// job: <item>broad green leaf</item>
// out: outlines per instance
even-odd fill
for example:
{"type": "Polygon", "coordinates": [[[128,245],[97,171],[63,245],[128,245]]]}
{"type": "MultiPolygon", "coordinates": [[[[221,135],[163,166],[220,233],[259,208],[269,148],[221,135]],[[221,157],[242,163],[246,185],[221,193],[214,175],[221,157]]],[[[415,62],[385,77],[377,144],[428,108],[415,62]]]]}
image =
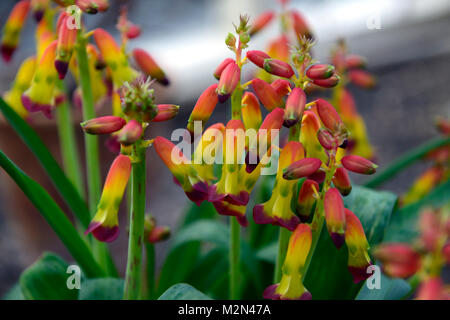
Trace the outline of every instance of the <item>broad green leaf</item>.
{"type": "Polygon", "coordinates": [[[19,283],[16,283],[2,298],[2,300],[25,300],[25,298],[23,294],[19,283]]]}
{"type": "Polygon", "coordinates": [[[90,214],[87,206],[73,184],[69,180],[57,162],[34,130],[10,107],[0,98],[0,110],[3,114],[8,122],[14,129],[23,141],[33,153],[39,161],[47,173],[55,187],[60,193],[62,197],[69,207],[74,215],[77,217],[86,229],[90,222],[90,214]]]}
{"type": "Polygon", "coordinates": [[[101,277],[105,274],[94,259],[92,253],[84,240],[80,236],[70,221],[61,209],[44,189],[36,182],[19,169],[4,153],[0,151],[0,165],[16,183],[42,215],[52,228],[66,247],[73,257],[84,271],[88,277],[101,277]]]}
{"type": "Polygon", "coordinates": [[[76,300],[78,297],[78,289],[69,289],[67,285],[67,279],[71,276],[67,272],[68,264],[61,258],[54,254],[48,253],[44,253],[44,255],[37,261],[23,272],[19,280],[22,292],[25,298],[29,300],[76,300]]]}
{"type": "Polygon", "coordinates": [[[450,202],[450,179],[447,182],[443,183],[422,199],[417,202],[404,207],[394,212],[391,222],[386,231],[386,235],[384,239],[385,242],[410,242],[416,238],[419,234],[418,227],[418,222],[421,211],[427,207],[431,207],[438,208],[445,205],[450,202]]]}
{"type": "Polygon", "coordinates": [[[158,300],[212,300],[211,298],[189,285],[184,283],[180,283],[175,285],[171,287],[160,296],[158,300]]]}
{"type": "MultiPolygon", "coordinates": [[[[325,226],[324,225],[318,243],[305,280],[305,285],[311,292],[314,299],[354,299],[358,293],[363,283],[354,284],[350,273],[347,267],[347,259],[348,257],[346,244],[339,251],[333,244],[325,226]]],[[[355,186],[351,194],[345,200],[345,206],[356,214],[360,220],[363,226],[370,245],[374,245],[382,241],[385,229],[389,221],[397,200],[394,194],[387,192],[378,192],[366,188],[355,186]]]]}
{"type": "Polygon", "coordinates": [[[356,300],[399,300],[405,298],[411,291],[411,287],[409,283],[403,279],[393,278],[388,277],[381,272],[380,279],[380,288],[378,289],[374,288],[370,290],[366,284],[361,289],[356,298],[356,300]]]}
{"type": "Polygon", "coordinates": [[[79,300],[122,300],[124,293],[124,280],[116,278],[99,278],[97,279],[88,279],[82,282],[79,293],[79,300]]]}

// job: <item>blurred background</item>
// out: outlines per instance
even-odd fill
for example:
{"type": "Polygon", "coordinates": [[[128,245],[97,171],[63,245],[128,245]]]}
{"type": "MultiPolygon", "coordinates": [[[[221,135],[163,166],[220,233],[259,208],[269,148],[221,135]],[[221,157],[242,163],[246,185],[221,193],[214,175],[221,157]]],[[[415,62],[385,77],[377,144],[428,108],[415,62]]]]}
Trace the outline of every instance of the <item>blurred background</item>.
{"type": "MultiPolygon", "coordinates": [[[[366,122],[370,140],[377,152],[377,163],[382,167],[410,149],[438,135],[434,126],[436,116],[450,116],[450,24],[450,0],[292,0],[291,6],[304,14],[317,39],[314,55],[319,61],[329,61],[330,51],[340,37],[345,37],[351,52],[367,57],[369,70],[378,78],[378,86],[370,92],[349,87],[355,97],[358,109],[366,122]]],[[[86,24],[89,29],[100,26],[118,37],[115,25],[120,6],[127,3],[131,21],[141,26],[143,32],[141,37],[130,42],[130,48],[140,47],[149,51],[165,71],[172,84],[167,89],[155,84],[158,102],[181,104],[181,111],[177,118],[165,123],[152,125],[148,136],[162,135],[169,138],[172,131],[185,126],[191,110],[201,92],[215,81],[212,75],[215,68],[223,59],[233,55],[224,44],[225,35],[233,30],[232,22],[238,23],[240,13],[247,13],[253,18],[268,9],[279,7],[275,0],[111,0],[110,10],[104,14],[87,17],[86,24]]],[[[55,251],[70,260],[69,256],[51,230],[22,193],[5,173],[0,172],[0,297],[18,279],[20,272],[46,250],[55,251]]],[[[148,210],[158,219],[158,224],[171,226],[174,230],[188,202],[182,190],[173,184],[170,173],[151,149],[148,158],[148,210]]],[[[39,182],[59,200],[52,185],[37,162],[3,118],[0,122],[0,148],[28,174],[39,182]]],[[[21,42],[11,64],[0,63],[0,93],[5,92],[9,87],[21,62],[35,51],[34,33],[35,22],[30,18],[22,35],[21,42]]],[[[38,118],[32,124],[57,159],[61,159],[58,149],[58,138],[54,121],[38,118]]],[[[422,163],[409,168],[382,188],[402,194],[427,164],[422,163]]],[[[250,44],[251,49],[264,50],[271,39],[279,34],[280,26],[274,21],[269,27],[254,37],[250,44]]],[[[123,227],[119,239],[111,246],[120,270],[124,270],[126,261],[127,232],[123,227]]],[[[0,28],[4,24],[15,1],[3,0],[0,4],[0,28]]],[[[114,156],[104,147],[101,152],[103,179],[114,156]]],[[[224,121],[229,113],[229,106],[224,104],[217,107],[212,120],[224,121]]],[[[157,254],[160,262],[169,243],[157,245],[157,254]]],[[[80,151],[83,143],[81,128],[76,125],[80,151]]],[[[127,217],[123,209],[120,214],[122,222],[127,217]]],[[[110,106],[105,106],[99,113],[110,111],[110,106]]],[[[249,80],[253,70],[247,66],[249,80]]],[[[79,110],[73,110],[79,119],[79,110]]]]}

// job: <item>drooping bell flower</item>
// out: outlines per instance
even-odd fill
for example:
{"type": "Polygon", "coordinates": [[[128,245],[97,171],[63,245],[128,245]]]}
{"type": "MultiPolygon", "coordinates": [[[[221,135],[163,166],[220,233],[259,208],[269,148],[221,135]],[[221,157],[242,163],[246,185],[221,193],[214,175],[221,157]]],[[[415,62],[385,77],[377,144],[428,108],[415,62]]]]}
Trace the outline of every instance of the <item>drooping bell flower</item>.
{"type": "Polygon", "coordinates": [[[246,57],[253,63],[257,66],[263,69],[264,69],[264,63],[265,59],[270,59],[271,57],[266,53],[262,51],[256,50],[249,50],[251,51],[247,51],[246,57]]]}
{"type": "Polygon", "coordinates": [[[253,23],[249,32],[250,36],[254,35],[260,31],[270,23],[273,19],[275,15],[276,14],[272,11],[266,11],[258,16],[253,23]]]}
{"type": "Polygon", "coordinates": [[[419,269],[421,264],[420,261],[420,255],[412,248],[408,244],[394,243],[389,243],[378,246],[373,252],[374,256],[381,261],[383,271],[388,275],[392,277],[408,278],[416,273],[419,269]]]}
{"type": "Polygon", "coordinates": [[[131,161],[129,157],[124,155],[119,155],[116,158],[110,168],[99,203],[97,208],[97,212],[85,233],[85,234],[92,233],[97,240],[105,242],[112,242],[119,236],[118,215],[118,210],[121,201],[131,173],[131,161]]]}
{"type": "Polygon", "coordinates": [[[363,228],[359,219],[354,213],[347,209],[345,209],[345,219],[346,223],[345,240],[348,250],[348,268],[353,277],[354,284],[366,279],[371,275],[367,273],[367,267],[372,264],[368,254],[369,246],[363,228]]]}
{"type": "Polygon", "coordinates": [[[294,88],[288,97],[286,103],[284,119],[284,126],[289,128],[297,124],[303,117],[303,113],[305,108],[306,102],[306,96],[304,92],[301,88],[294,88]]]}
{"type": "Polygon", "coordinates": [[[165,86],[169,85],[169,81],[165,73],[152,57],[152,56],[142,49],[133,49],[133,55],[134,59],[141,70],[143,72],[147,75],[157,80],[161,84],[165,86]]]}
{"type": "Polygon", "coordinates": [[[187,128],[190,133],[193,141],[194,139],[194,121],[201,121],[202,127],[202,131],[206,123],[211,116],[219,100],[218,99],[217,88],[217,84],[214,84],[209,87],[201,94],[196,103],[188,120],[187,128]]]}
{"type": "Polygon", "coordinates": [[[362,174],[370,175],[376,172],[377,165],[366,159],[362,157],[354,155],[347,155],[349,156],[344,156],[341,160],[343,167],[350,171],[357,173],[362,174]]]}
{"type": "Polygon", "coordinates": [[[180,107],[181,106],[170,104],[159,104],[158,106],[157,104],[158,111],[157,115],[150,121],[155,122],[162,122],[167,121],[172,119],[178,114],[180,107]]]}
{"type": "Polygon", "coordinates": [[[360,87],[368,89],[369,88],[373,88],[376,84],[376,80],[371,74],[364,70],[361,70],[357,69],[355,70],[351,70],[348,72],[348,76],[351,82],[360,87]]]}
{"type": "Polygon", "coordinates": [[[109,7],[109,1],[107,0],[76,0],[76,5],[84,12],[90,14],[96,14],[99,12],[105,12],[109,7]]]}
{"type": "Polygon", "coordinates": [[[342,246],[345,240],[345,226],[346,228],[345,213],[344,206],[342,198],[339,192],[336,188],[331,188],[325,193],[324,203],[324,207],[327,229],[333,242],[338,249],[342,246]]]}
{"type": "Polygon", "coordinates": [[[176,183],[180,185],[189,199],[198,205],[208,198],[208,185],[199,175],[189,161],[183,154],[180,149],[168,140],[162,137],[155,137],[153,144],[154,149],[174,176],[176,183]]]}
{"type": "Polygon", "coordinates": [[[267,110],[271,111],[277,108],[281,108],[284,106],[284,102],[282,96],[278,95],[274,88],[268,83],[263,80],[257,78],[252,80],[252,87],[255,93],[261,102],[267,110]]]}
{"type": "Polygon", "coordinates": [[[241,110],[243,122],[246,130],[251,129],[258,130],[262,122],[262,118],[260,106],[259,102],[257,98],[253,93],[249,92],[245,92],[242,98],[241,103],[242,107],[241,110]]]}
{"type": "Polygon", "coordinates": [[[142,136],[143,132],[143,128],[141,123],[140,123],[136,120],[132,119],[118,132],[117,133],[118,140],[121,144],[125,146],[129,146],[133,144],[139,140],[142,136]]]}
{"type": "Polygon", "coordinates": [[[337,188],[338,189],[342,196],[346,196],[351,193],[352,187],[348,173],[346,169],[342,167],[339,167],[336,171],[333,177],[332,181],[336,189],[337,188]]]}
{"type": "Polygon", "coordinates": [[[239,66],[234,62],[228,64],[225,68],[221,74],[219,83],[217,88],[218,96],[219,101],[222,103],[226,101],[234,90],[238,84],[240,80],[240,76],[241,72],[239,66]]]}
{"type": "Polygon", "coordinates": [[[60,25],[58,32],[58,37],[57,54],[55,62],[55,68],[57,69],[60,79],[64,79],[69,67],[69,63],[73,53],[76,41],[78,29],[70,28],[66,20],[72,17],[64,11],[61,15],[63,21],[60,25]]]}
{"type": "Polygon", "coordinates": [[[112,36],[108,32],[100,28],[98,28],[93,31],[93,36],[96,43],[105,62],[111,70],[114,84],[119,87],[125,82],[132,82],[137,76],[137,72],[129,66],[128,59],[124,52],[120,48],[112,36]]]}
{"type": "Polygon", "coordinates": [[[291,202],[295,192],[296,181],[289,181],[283,178],[283,171],[291,164],[303,158],[304,156],[304,149],[300,142],[290,141],[286,145],[282,150],[280,154],[275,185],[270,199],[265,203],[257,205],[253,208],[253,217],[256,224],[271,224],[281,226],[293,231],[301,221],[292,210],[291,207],[291,202]]]}
{"type": "Polygon", "coordinates": [[[35,74],[34,74],[30,88],[22,94],[22,102],[25,108],[30,112],[35,112],[42,111],[47,117],[51,118],[51,110],[54,103],[54,90],[58,76],[54,64],[56,53],[57,42],[55,40],[45,51],[37,67],[35,74]]]}
{"type": "Polygon", "coordinates": [[[105,116],[86,121],[80,124],[85,133],[97,135],[102,134],[110,134],[117,131],[121,130],[125,126],[126,122],[123,118],[115,116],[105,116]]]}
{"type": "Polygon", "coordinates": [[[301,221],[304,222],[308,221],[309,218],[314,205],[317,199],[315,195],[319,190],[319,185],[315,180],[306,179],[303,183],[300,189],[298,196],[296,207],[296,211],[299,216],[301,221]]]}
{"type": "Polygon", "coordinates": [[[274,75],[285,78],[291,78],[294,74],[294,72],[291,66],[287,63],[283,61],[275,59],[265,59],[264,62],[263,66],[264,70],[273,75],[274,75]]]}
{"type": "Polygon", "coordinates": [[[311,300],[312,297],[309,291],[303,286],[303,276],[302,271],[311,248],[312,238],[312,233],[310,227],[306,224],[299,224],[291,235],[285,260],[282,269],[282,277],[279,284],[272,285],[265,289],[263,295],[264,299],[283,300],[311,300]]]}
{"type": "Polygon", "coordinates": [[[22,29],[29,11],[30,5],[30,1],[26,0],[22,0],[17,3],[12,10],[3,28],[2,33],[2,37],[0,47],[0,51],[5,62],[9,62],[11,59],[14,52],[18,45],[21,31],[22,29]]]}
{"type": "Polygon", "coordinates": [[[301,129],[300,140],[304,146],[307,154],[306,155],[307,157],[320,159],[322,162],[327,163],[328,157],[318,139],[317,134],[320,128],[320,122],[318,116],[314,112],[310,111],[305,111],[303,116],[301,129]]]}
{"type": "Polygon", "coordinates": [[[308,39],[313,39],[313,36],[309,28],[309,27],[304,18],[298,11],[294,10],[291,13],[291,17],[293,22],[293,26],[296,36],[300,39],[301,37],[305,37],[308,39]]]}
{"type": "Polygon", "coordinates": [[[230,58],[227,58],[221,62],[218,66],[214,72],[214,77],[218,80],[220,80],[220,77],[225,68],[229,65],[227,64],[233,63],[236,61],[230,58]]]}
{"type": "Polygon", "coordinates": [[[16,75],[16,77],[10,90],[5,93],[3,97],[6,103],[14,109],[22,118],[26,118],[28,116],[28,112],[23,105],[21,99],[22,94],[30,87],[33,76],[35,72],[36,66],[36,57],[29,57],[22,63],[16,75]]]}

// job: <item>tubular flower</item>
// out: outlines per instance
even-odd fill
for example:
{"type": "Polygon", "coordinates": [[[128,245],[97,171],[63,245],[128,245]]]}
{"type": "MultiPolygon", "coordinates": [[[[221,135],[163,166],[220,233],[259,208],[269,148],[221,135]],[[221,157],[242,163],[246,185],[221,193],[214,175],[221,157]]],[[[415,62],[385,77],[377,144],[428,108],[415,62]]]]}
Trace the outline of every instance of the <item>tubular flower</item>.
{"type": "Polygon", "coordinates": [[[59,27],[58,36],[57,53],[55,63],[55,67],[58,72],[60,79],[64,79],[66,74],[68,70],[69,64],[75,45],[78,30],[74,28],[69,28],[68,24],[66,21],[72,17],[64,11],[61,15],[62,22],[59,27]]]}
{"type": "Polygon", "coordinates": [[[155,122],[162,122],[167,121],[172,119],[178,114],[180,107],[181,106],[169,104],[159,104],[158,106],[157,104],[158,111],[157,115],[150,121],[155,122]]]}
{"type": "Polygon", "coordinates": [[[312,233],[310,227],[305,224],[299,224],[291,235],[285,260],[282,269],[282,277],[279,284],[272,285],[265,289],[263,296],[266,299],[281,300],[311,300],[312,297],[309,291],[304,287],[302,270],[304,266],[311,247],[312,239],[312,233]]]}
{"type": "Polygon", "coordinates": [[[315,193],[319,191],[319,185],[315,180],[306,179],[303,183],[300,189],[297,201],[296,210],[302,222],[307,222],[311,214],[313,207],[316,202],[317,198],[316,199],[315,193]]]}
{"type": "Polygon", "coordinates": [[[306,75],[311,79],[315,80],[322,79],[327,79],[331,77],[334,74],[335,70],[334,66],[326,64],[314,64],[309,67],[308,67],[306,71],[306,75]]]}
{"type": "Polygon", "coordinates": [[[165,86],[169,85],[169,81],[165,73],[155,61],[145,50],[139,49],[133,49],[133,55],[134,59],[141,70],[143,72],[147,75],[157,80],[161,84],[165,86]]]}
{"type": "Polygon", "coordinates": [[[218,96],[219,101],[222,103],[226,101],[234,90],[238,84],[240,80],[240,69],[238,65],[234,62],[228,64],[225,68],[221,74],[219,83],[217,88],[218,96]]]}
{"type": "Polygon", "coordinates": [[[224,70],[230,63],[234,63],[236,61],[230,58],[226,58],[226,59],[222,61],[216,69],[213,75],[218,80],[220,80],[221,75],[224,70]]]}
{"type": "Polygon", "coordinates": [[[125,126],[126,122],[123,118],[115,116],[105,116],[86,121],[80,124],[81,126],[86,133],[91,134],[109,134],[117,131],[121,129],[125,126]]]}
{"type": "Polygon", "coordinates": [[[326,192],[324,200],[324,207],[326,223],[328,231],[333,242],[338,249],[342,246],[345,240],[345,228],[346,224],[345,217],[346,217],[342,198],[339,192],[336,188],[331,188],[326,192]]]}
{"type": "Polygon", "coordinates": [[[5,24],[3,29],[1,42],[0,47],[0,51],[4,60],[8,63],[10,61],[14,52],[18,45],[20,34],[24,24],[29,11],[30,6],[30,2],[27,0],[22,0],[17,3],[12,10],[5,24]]]}
{"type": "Polygon", "coordinates": [[[56,40],[56,36],[52,29],[52,27],[47,20],[48,19],[42,19],[38,24],[35,34],[35,39],[37,47],[37,62],[41,59],[43,54],[49,45],[55,40],[56,40]]]}
{"type": "Polygon", "coordinates": [[[270,59],[270,56],[266,53],[262,51],[256,50],[249,50],[246,55],[249,60],[257,66],[263,69],[264,69],[264,63],[265,59],[270,59]]]}
{"type": "Polygon", "coordinates": [[[317,110],[320,119],[326,128],[330,129],[334,133],[339,133],[345,129],[343,122],[339,115],[333,106],[328,102],[322,99],[318,99],[316,102],[317,110]]]}
{"type": "Polygon", "coordinates": [[[131,161],[129,157],[124,155],[118,155],[114,161],[109,171],[98,207],[97,208],[97,212],[85,233],[85,234],[92,233],[97,240],[105,242],[112,242],[119,236],[118,217],[118,209],[131,173],[131,161]]]}
{"type": "Polygon", "coordinates": [[[305,158],[294,162],[285,169],[283,174],[283,178],[287,180],[293,180],[301,178],[310,176],[317,172],[321,166],[322,163],[320,159],[310,158],[305,158]]]}
{"type": "Polygon", "coordinates": [[[242,107],[241,111],[242,113],[242,118],[246,129],[252,129],[257,130],[260,126],[262,122],[262,118],[260,106],[259,102],[257,98],[253,93],[249,92],[245,92],[242,99],[241,103],[242,107]]]}
{"type": "Polygon", "coordinates": [[[354,213],[347,209],[345,209],[345,219],[346,223],[345,240],[348,250],[348,268],[353,277],[354,284],[357,283],[368,278],[367,267],[372,264],[368,254],[369,246],[363,228],[359,219],[354,213]]]}
{"type": "Polygon", "coordinates": [[[370,161],[362,157],[354,155],[347,155],[349,156],[344,156],[341,160],[343,167],[350,171],[361,174],[365,174],[369,175],[375,173],[378,166],[370,161]]]}
{"type": "Polygon", "coordinates": [[[380,260],[383,265],[383,271],[388,275],[394,277],[407,278],[415,274],[419,270],[420,266],[420,255],[412,248],[406,244],[383,244],[376,248],[373,253],[376,258],[380,260]]]}
{"type": "Polygon", "coordinates": [[[42,111],[47,117],[51,117],[51,110],[54,103],[54,91],[57,79],[57,73],[54,67],[54,61],[56,54],[56,49],[57,43],[55,40],[45,51],[37,67],[35,74],[34,74],[30,88],[22,94],[22,102],[25,108],[30,112],[35,112],[42,111]]]}
{"type": "Polygon", "coordinates": [[[332,75],[332,76],[326,79],[315,79],[311,82],[314,84],[320,87],[326,88],[330,88],[334,87],[339,83],[340,79],[339,75],[335,74],[332,75]]]}
{"type": "Polygon", "coordinates": [[[333,183],[336,189],[337,188],[338,189],[342,196],[346,196],[351,193],[352,187],[348,173],[346,169],[342,167],[341,167],[336,170],[336,171],[332,180],[333,183]]]}
{"type": "Polygon", "coordinates": [[[21,99],[22,94],[30,87],[31,83],[36,67],[36,57],[29,57],[23,62],[18,71],[16,77],[10,90],[4,94],[3,98],[22,118],[26,118],[28,116],[28,112],[23,105],[21,99]]]}
{"type": "Polygon", "coordinates": [[[271,85],[263,80],[259,79],[252,79],[252,86],[257,96],[266,109],[270,111],[274,110],[275,108],[284,107],[284,102],[282,98],[275,90],[271,85]]]}
{"type": "Polygon", "coordinates": [[[97,45],[104,60],[110,69],[111,71],[114,84],[119,87],[125,82],[132,82],[137,76],[137,72],[130,67],[127,58],[125,54],[119,47],[112,36],[107,32],[104,29],[98,28],[93,31],[94,39],[97,45]]]}
{"type": "Polygon", "coordinates": [[[286,103],[284,119],[284,126],[289,128],[297,124],[302,118],[306,103],[306,96],[304,92],[301,88],[294,88],[288,97],[286,103]]]}
{"type": "Polygon", "coordinates": [[[272,11],[266,11],[257,17],[252,25],[250,30],[249,32],[250,36],[254,35],[268,25],[273,19],[275,15],[276,14],[272,11]]]}
{"type": "Polygon", "coordinates": [[[133,144],[139,140],[142,136],[143,132],[143,128],[141,123],[140,123],[136,120],[132,119],[118,132],[117,133],[118,140],[121,144],[125,146],[129,146],[133,144]]]}
{"type": "Polygon", "coordinates": [[[278,79],[271,83],[271,86],[280,97],[284,97],[285,96],[289,93],[291,89],[291,85],[289,81],[284,79],[278,79]]]}
{"type": "Polygon", "coordinates": [[[301,130],[300,139],[301,143],[305,146],[306,152],[306,157],[316,158],[322,160],[322,162],[327,163],[328,157],[325,152],[318,139],[317,134],[320,128],[320,123],[319,119],[315,113],[311,111],[305,111],[303,116],[301,130]]]}
{"type": "Polygon", "coordinates": [[[289,166],[290,164],[303,158],[304,156],[304,149],[300,142],[291,141],[282,149],[278,164],[278,168],[275,185],[270,199],[265,203],[257,205],[253,208],[253,217],[256,224],[272,224],[287,228],[292,231],[296,228],[300,221],[291,208],[291,203],[297,181],[288,181],[283,178],[283,170],[289,166]]]}
{"type": "Polygon", "coordinates": [[[208,185],[199,175],[195,169],[181,151],[181,150],[168,140],[162,137],[156,137],[154,140],[153,145],[157,153],[174,176],[175,182],[180,185],[189,199],[199,205],[208,198],[208,185]]]}
{"type": "Polygon", "coordinates": [[[280,76],[278,77],[291,78],[294,74],[294,72],[291,66],[287,63],[283,61],[275,59],[265,59],[264,62],[263,66],[264,70],[273,75],[280,76]]]}
{"type": "Polygon", "coordinates": [[[194,139],[194,121],[201,121],[202,125],[202,131],[206,123],[211,116],[218,102],[217,85],[218,84],[214,84],[209,87],[201,94],[196,103],[190,116],[188,121],[187,128],[191,135],[192,139],[194,139]]]}

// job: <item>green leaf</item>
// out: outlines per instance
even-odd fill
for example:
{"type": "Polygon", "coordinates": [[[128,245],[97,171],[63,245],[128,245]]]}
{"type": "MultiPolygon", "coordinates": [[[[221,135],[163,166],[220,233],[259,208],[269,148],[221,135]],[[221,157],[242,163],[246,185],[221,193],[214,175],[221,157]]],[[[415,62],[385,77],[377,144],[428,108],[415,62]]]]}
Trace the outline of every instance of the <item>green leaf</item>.
{"type": "Polygon", "coordinates": [[[391,222],[386,231],[386,235],[384,239],[385,242],[410,242],[416,238],[419,234],[418,227],[418,222],[421,211],[427,207],[431,207],[438,208],[449,203],[450,185],[450,180],[449,180],[435,188],[432,192],[419,201],[404,207],[394,212],[391,222]]]}
{"type": "Polygon", "coordinates": [[[79,300],[122,300],[124,292],[124,280],[115,278],[100,278],[98,279],[89,279],[82,282],[79,294],[79,300]]]}
{"type": "MultiPolygon", "coordinates": [[[[346,244],[339,251],[333,244],[325,226],[324,225],[318,243],[305,280],[305,285],[311,292],[314,299],[354,299],[358,293],[363,283],[354,284],[350,273],[347,267],[347,261],[348,257],[346,244]]],[[[370,245],[374,245],[382,241],[385,229],[389,221],[397,200],[394,194],[387,192],[378,192],[366,188],[355,186],[349,196],[344,200],[345,206],[357,215],[362,224],[370,245]]]]}
{"type": "Polygon", "coordinates": [[[62,197],[69,207],[74,215],[77,217],[86,229],[90,222],[90,216],[88,208],[81,196],[77,191],[75,187],[70,181],[42,141],[34,130],[10,107],[0,98],[0,110],[3,114],[8,122],[18,134],[23,141],[33,153],[39,161],[44,169],[47,173],[55,187],[60,193],[62,197]]]}
{"type": "Polygon", "coordinates": [[[19,280],[21,290],[25,298],[29,300],[76,300],[78,296],[78,290],[74,289],[70,290],[67,285],[67,280],[70,275],[66,272],[69,265],[62,259],[55,254],[45,253],[41,258],[23,272],[19,280]]]}
{"type": "Polygon", "coordinates": [[[365,284],[361,289],[359,293],[356,298],[356,300],[399,300],[404,298],[411,292],[411,287],[408,282],[402,279],[394,278],[390,278],[385,275],[381,272],[380,281],[380,289],[369,289],[365,284]]]}
{"type": "Polygon", "coordinates": [[[160,296],[158,300],[212,300],[211,298],[189,285],[184,283],[180,283],[175,285],[171,287],[160,296]]]}
{"type": "Polygon", "coordinates": [[[2,300],[25,300],[25,298],[23,294],[19,283],[16,283],[2,298],[2,300]]]}
{"type": "Polygon", "coordinates": [[[61,240],[73,257],[84,271],[88,277],[101,277],[105,274],[94,259],[92,253],[84,240],[80,236],[70,221],[61,209],[50,196],[41,186],[22,171],[0,150],[0,165],[17,184],[49,224],[61,240]]]}
{"type": "Polygon", "coordinates": [[[256,254],[257,258],[263,261],[275,264],[276,259],[277,257],[278,247],[278,243],[275,241],[258,250],[256,254]]]}

